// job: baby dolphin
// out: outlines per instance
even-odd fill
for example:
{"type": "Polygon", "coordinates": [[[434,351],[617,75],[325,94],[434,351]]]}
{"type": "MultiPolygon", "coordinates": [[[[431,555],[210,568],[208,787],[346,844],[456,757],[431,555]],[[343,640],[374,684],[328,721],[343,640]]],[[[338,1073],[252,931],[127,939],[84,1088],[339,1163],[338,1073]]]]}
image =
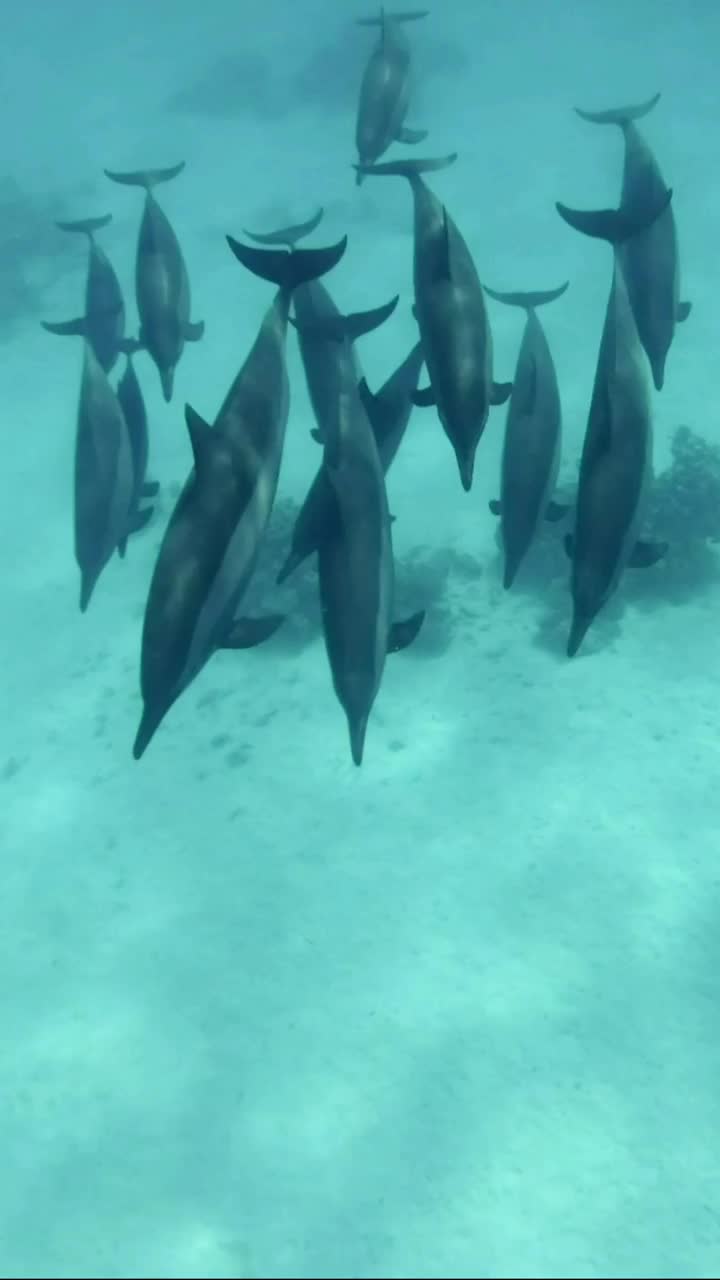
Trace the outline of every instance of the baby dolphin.
{"type": "MultiPolygon", "coordinates": [[[[364,379],[360,381],[358,389],[373,431],[383,471],[386,475],[398,451],[412,412],[412,395],[416,388],[424,356],[421,344],[417,343],[377,393],[371,393],[364,379]]],[[[277,577],[278,584],[283,583],[309,556],[317,551],[323,542],[337,536],[340,518],[337,500],[326,468],[321,464],[295,521],[289,553],[277,577]]],[[[316,439],[322,440],[320,433],[314,433],[316,439]]]]}
{"type": "Polygon", "coordinates": [[[502,304],[525,308],[527,315],[525,327],[519,351],[507,413],[502,459],[500,501],[489,504],[493,513],[499,515],[504,556],[504,588],[509,589],[535,536],[541,519],[559,519],[566,513],[566,507],[552,501],[559,468],[561,448],[561,407],[556,371],[546,336],[535,310],[563,296],[569,286],[567,281],[558,288],[544,292],[497,292],[484,285],[487,295],[502,304]]]}
{"type": "Polygon", "coordinates": [[[41,322],[48,332],[63,336],[82,336],[89,340],[99,364],[107,373],[112,369],[121,351],[128,352],[137,349],[138,344],[124,338],[125,320],[125,307],[121,288],[115,271],[105,252],[95,243],[95,232],[107,226],[112,220],[112,214],[56,224],[63,231],[86,234],[89,242],[84,315],[76,319],[61,323],[41,322]]]}
{"type": "Polygon", "coordinates": [[[77,420],[75,451],[74,506],[75,557],[81,573],[80,610],[86,611],[98,579],[116,549],[123,556],[128,535],[132,531],[133,471],[127,426],[117,396],[95,354],[91,343],[86,338],[77,420]]]}
{"type": "Polygon", "coordinates": [[[285,340],[292,291],[301,283],[333,268],[346,249],[346,238],[330,248],[289,252],[248,247],[228,237],[229,248],[247,269],[279,286],[250,352],[228,392],[212,428],[188,405],[186,419],[195,463],[172,514],[160,548],[149,591],[142,634],[141,687],[144,708],[132,754],[139,760],[169,709],[218,648],[250,648],[273,634],[282,618],[240,619],[235,616],[253,573],[276,493],[289,407],[289,389],[285,355],[285,340]]]}
{"type": "MultiPolygon", "coordinates": [[[[660,391],[664,384],[666,358],[673,339],[676,323],[684,321],[690,313],[691,303],[680,301],[680,275],[677,232],[673,209],[670,203],[662,215],[651,225],[620,246],[618,252],[640,339],[648,357],[656,390],[660,391]]],[[[592,112],[576,108],[576,112],[583,120],[599,124],[616,124],[622,129],[625,149],[621,200],[621,207],[629,210],[645,208],[648,202],[661,196],[667,189],[653,152],[634,124],[653,109],[660,97],[659,93],[642,104],[592,112]]]]}
{"type": "Polygon", "coordinates": [[[644,500],[652,474],[652,426],[649,389],[642,349],[617,246],[664,214],[672,192],[655,193],[642,210],[638,205],[616,211],[579,212],[558,204],[558,211],[569,224],[586,234],[606,239],[615,246],[613,277],[603,328],[580,467],[574,534],[564,540],[572,561],[571,584],[573,615],[567,650],[571,658],[577,652],[593,620],[615,590],[625,567],[645,567],[656,563],[668,548],[637,541],[644,500]]]}
{"type": "Polygon", "coordinates": [[[117,394],[127,426],[133,467],[133,495],[131,506],[136,515],[134,532],[143,528],[152,515],[153,507],[140,508],[141,500],[155,497],[160,489],[156,481],[147,481],[146,476],[149,452],[149,443],[146,407],[131,355],[128,353],[125,371],[117,386],[117,394]]]}
{"type": "Polygon", "coordinates": [[[105,170],[106,176],[116,183],[144,187],[146,195],[137,244],[135,275],[136,297],[140,321],[140,343],[148,352],[158,369],[165,401],[169,403],[172,398],[174,374],[186,341],[199,341],[204,332],[204,322],[190,322],[191,300],[188,273],[176,235],[168,219],[155,198],[153,188],[176,177],[186,165],[182,162],[172,168],[122,173],[105,170]]]}
{"type": "MultiPolygon", "coordinates": [[[[381,9],[379,16],[357,20],[359,25],[380,27],[379,37],[366,66],[361,84],[356,121],[356,148],[360,165],[373,164],[395,140],[415,145],[427,138],[427,131],[409,129],[404,126],[410,95],[410,47],[402,28],[402,23],[422,19],[427,15],[428,10],[388,13],[381,9]]],[[[356,182],[361,185],[364,169],[357,169],[356,182]]]]}
{"type": "Polygon", "coordinates": [[[442,204],[421,179],[423,173],[444,168],[457,158],[455,154],[439,159],[406,159],[362,167],[368,174],[405,176],[410,182],[414,199],[414,279],[415,309],[431,386],[416,393],[413,401],[419,405],[436,404],[439,418],[454,450],[463,489],[468,493],[472,486],[475,454],[488,417],[490,406],[505,403],[512,389],[512,383],[494,384],[492,336],[481,285],[468,246],[442,204]]]}

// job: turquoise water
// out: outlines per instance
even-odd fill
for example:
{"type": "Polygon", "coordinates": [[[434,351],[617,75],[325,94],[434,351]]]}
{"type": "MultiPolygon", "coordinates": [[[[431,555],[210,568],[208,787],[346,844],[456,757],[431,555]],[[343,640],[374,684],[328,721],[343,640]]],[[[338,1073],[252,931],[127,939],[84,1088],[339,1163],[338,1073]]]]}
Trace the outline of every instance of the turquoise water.
{"type": "MultiPolygon", "coordinates": [[[[353,23],[362,6],[326,3],[85,5],[70,1],[6,14],[0,58],[5,101],[0,217],[3,591],[0,757],[0,1098],[0,1276],[713,1277],[720,1265],[718,940],[718,652],[720,570],[713,544],[671,535],[667,564],[625,578],[574,661],[565,657],[570,602],[559,531],[546,529],[512,591],[505,594],[490,499],[497,497],[504,408],[492,409],[467,495],[433,409],[416,409],[388,482],[401,604],[428,612],[417,644],[388,660],[360,771],[353,766],[323,644],[312,563],[280,593],[268,588],[319,457],[296,338],[288,335],[291,410],[278,498],[256,595],[289,614],[278,636],[253,652],[217,654],[172,710],[140,763],[130,754],[139,716],[140,637],[148,586],[164,529],[191,464],[183,403],[212,419],[249,349],[273,290],[234,261],[224,237],[326,212],[313,244],[348,236],[348,253],[326,283],[345,312],[375,307],[400,293],[394,317],[357,344],[369,385],[378,387],[413,344],[411,194],[401,180],[354,182],[354,119],[360,75],[375,34],[353,23]],[[105,570],[84,616],[73,554],[73,453],[83,344],[45,333],[39,323],[81,313],[87,248],[53,221],[113,212],[98,240],[117,268],[135,331],[133,267],[141,193],[109,184],[102,171],[167,166],[186,160],[184,173],[156,192],[182,243],[204,340],[185,349],[169,406],[147,356],[135,359],[151,423],[150,473],[162,485],[154,519],[105,570]]],[[[541,315],[559,373],[564,423],[562,482],[573,484],[585,427],[612,260],[610,250],[567,229],[553,205],[616,206],[623,154],[620,131],[583,124],[571,110],[663,97],[641,126],[672,189],[690,317],[676,332],[663,393],[653,395],[656,472],[667,470],[680,424],[716,445],[718,163],[720,13],[707,3],[442,3],[410,31],[417,81],[407,123],[430,130],[422,154],[459,153],[455,166],[428,179],[465,234],[482,278],[497,289],[571,288],[541,315]]],[[[524,316],[490,301],[497,378],[511,379],[524,316]]]]}

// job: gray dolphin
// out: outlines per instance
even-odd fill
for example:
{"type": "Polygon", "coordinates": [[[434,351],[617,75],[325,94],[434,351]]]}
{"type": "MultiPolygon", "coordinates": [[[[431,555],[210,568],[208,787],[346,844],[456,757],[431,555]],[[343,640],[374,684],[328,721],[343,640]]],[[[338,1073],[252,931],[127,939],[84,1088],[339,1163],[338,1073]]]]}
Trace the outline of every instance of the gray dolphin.
{"type": "Polygon", "coordinates": [[[416,393],[414,400],[417,405],[436,405],[439,418],[454,450],[463,489],[467,492],[472,488],[475,454],[488,417],[490,406],[505,403],[512,389],[512,383],[493,383],[493,344],[483,292],[468,246],[442,204],[421,179],[422,173],[442,169],[456,160],[455,154],[439,159],[407,159],[362,167],[368,174],[404,176],[410,182],[414,199],[414,279],[415,309],[431,386],[416,393]]]}
{"type": "MultiPolygon", "coordinates": [[[[366,66],[361,83],[356,120],[356,148],[360,165],[374,164],[395,140],[416,145],[427,137],[427,131],[405,128],[404,123],[409,103],[411,83],[410,69],[411,61],[410,47],[403,30],[402,23],[421,19],[427,15],[428,10],[388,13],[381,9],[379,16],[356,20],[360,25],[380,27],[379,37],[366,66]]],[[[362,181],[364,169],[357,169],[356,181],[359,186],[362,181]]]]}
{"type": "Polygon", "coordinates": [[[131,356],[128,352],[124,373],[117,385],[117,394],[127,426],[133,467],[133,496],[131,506],[136,515],[134,532],[145,526],[152,513],[153,507],[140,507],[141,500],[157,496],[159,484],[146,478],[149,450],[149,439],[146,406],[131,356]]]}
{"type": "MultiPolygon", "coordinates": [[[[680,301],[680,275],[677,230],[671,203],[655,222],[619,247],[619,261],[622,267],[641,342],[649,359],[655,388],[659,391],[663,388],[666,359],[673,339],[676,323],[684,321],[690,313],[691,303],[680,301]]],[[[652,150],[634,123],[653,109],[660,97],[659,93],[644,103],[596,112],[574,109],[583,120],[600,124],[616,124],[621,128],[624,139],[624,163],[622,184],[621,207],[641,208],[668,189],[652,150]]]]}
{"type": "Polygon", "coordinates": [[[174,374],[186,341],[199,341],[204,332],[204,322],[190,322],[191,300],[188,273],[176,235],[168,219],[155,198],[153,188],[176,177],[186,166],[183,161],[172,168],[122,173],[105,169],[106,176],[116,183],[143,187],[146,193],[144,208],[138,236],[135,273],[136,297],[140,321],[140,343],[148,352],[158,369],[165,401],[169,403],[172,398],[174,374]]]}
{"type": "Polygon", "coordinates": [[[74,477],[74,517],[75,557],[81,573],[80,610],[86,611],[100,575],[116,549],[123,556],[127,538],[133,527],[133,468],[127,427],[118,398],[95,354],[91,342],[86,339],[84,343],[84,359],[77,417],[74,477]]]}
{"type": "Polygon", "coordinates": [[[554,361],[536,309],[561,297],[569,287],[566,281],[560,288],[543,292],[497,292],[484,285],[487,295],[504,304],[524,308],[527,316],[513,380],[513,388],[508,404],[502,457],[500,500],[489,505],[493,513],[499,515],[504,555],[504,588],[509,588],[534,538],[541,519],[560,519],[568,509],[552,500],[559,468],[561,451],[561,404],[554,361]]]}
{"type": "Polygon", "coordinates": [[[361,766],[368,721],[382,678],[387,654],[408,646],[419,632],[424,618],[423,611],[402,622],[393,623],[394,569],[390,519],[382,463],[363,401],[357,389],[349,384],[342,388],[333,433],[325,439],[323,461],[337,504],[339,517],[336,535],[322,538],[318,546],[318,567],[323,630],[335,693],[347,717],[353,763],[361,766]]]}
{"type": "Polygon", "coordinates": [[[613,277],[603,328],[580,467],[574,534],[566,536],[565,545],[572,562],[571,581],[573,616],[566,653],[575,656],[592,622],[615,590],[625,567],[650,567],[667,552],[666,544],[650,544],[638,540],[643,504],[652,473],[652,423],[649,390],[643,352],[617,247],[663,214],[673,193],[654,193],[642,210],[638,204],[615,211],[584,212],[557,205],[563,219],[583,233],[608,240],[614,247],[613,277]]]}
{"type": "Polygon", "coordinates": [[[129,353],[138,348],[138,343],[125,338],[125,305],[119,281],[112,265],[104,251],[95,241],[95,233],[108,225],[112,220],[112,214],[68,222],[62,221],[56,224],[62,231],[87,234],[89,246],[85,292],[85,308],[83,316],[66,322],[40,322],[48,332],[63,336],[81,336],[88,339],[101,366],[107,373],[111,370],[121,352],[129,353]]]}
{"type": "MultiPolygon", "coordinates": [[[[358,389],[373,431],[383,471],[386,476],[397,453],[409,421],[413,406],[412,395],[416,388],[424,357],[421,344],[417,343],[377,393],[371,393],[364,379],[360,381],[358,389]]],[[[309,556],[317,551],[321,543],[337,535],[339,527],[340,514],[335,493],[326,468],[321,464],[294,524],[290,550],[277,578],[278,585],[283,583],[309,556]]],[[[320,433],[313,433],[316,439],[322,440],[320,433]]]]}
{"type": "Polygon", "coordinates": [[[253,573],[275,497],[289,409],[289,389],[285,353],[285,340],[292,291],[302,282],[331,269],[345,253],[346,238],[331,248],[290,252],[250,248],[228,237],[229,248],[247,269],[279,286],[250,352],[228,392],[212,428],[188,405],[186,419],[195,463],[169,521],[154,570],[144,617],[141,662],[141,688],[144,708],[132,754],[139,760],[165,715],[218,648],[248,648],[266,639],[281,624],[282,618],[238,619],[236,614],[253,573]]]}

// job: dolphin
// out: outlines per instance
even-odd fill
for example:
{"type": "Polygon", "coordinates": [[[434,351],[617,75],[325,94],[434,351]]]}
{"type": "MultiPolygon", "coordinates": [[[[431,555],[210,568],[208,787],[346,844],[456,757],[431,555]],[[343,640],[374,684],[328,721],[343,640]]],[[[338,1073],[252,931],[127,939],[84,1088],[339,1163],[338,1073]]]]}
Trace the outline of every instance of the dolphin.
{"type": "Polygon", "coordinates": [[[88,339],[101,366],[107,373],[111,370],[121,352],[129,353],[137,349],[138,344],[124,337],[125,321],[125,305],[119,281],[111,262],[95,240],[95,232],[104,228],[112,221],[112,214],[73,221],[63,221],[55,223],[62,231],[87,234],[89,247],[85,292],[85,308],[83,316],[66,322],[40,322],[48,332],[63,336],[81,336],[88,339]]]}
{"type": "Polygon", "coordinates": [[[195,463],[171,516],[156,560],[144,616],[141,653],[142,715],[132,754],[139,760],[168,711],[218,648],[250,648],[272,635],[283,618],[242,619],[236,615],[254,570],[276,493],[289,407],[289,389],[285,352],[285,340],[292,292],[298,285],[333,268],[346,250],[346,238],[330,248],[292,251],[253,248],[227,237],[232,252],[249,271],[279,286],[273,302],[266,313],[253,346],[227,394],[212,427],[188,404],[185,416],[195,463]]]}
{"type": "Polygon", "coordinates": [[[405,176],[410,182],[414,199],[414,278],[415,310],[431,386],[415,393],[414,402],[419,405],[436,404],[440,420],[454,450],[463,489],[468,493],[472,486],[476,450],[487,421],[490,406],[505,403],[512,389],[512,383],[494,384],[492,337],[482,289],[472,257],[461,234],[442,204],[423,182],[422,173],[444,168],[456,159],[455,154],[438,159],[407,159],[361,167],[368,174],[405,176]]]}
{"type": "MultiPolygon", "coordinates": [[[[372,428],[383,472],[386,476],[401,444],[413,408],[412,395],[416,387],[424,357],[421,343],[417,343],[377,393],[371,393],[363,377],[358,385],[358,390],[372,428]]],[[[327,469],[321,464],[297,517],[291,537],[290,551],[276,579],[280,585],[312,554],[317,552],[321,543],[337,535],[340,523],[340,514],[336,497],[327,469]]],[[[322,442],[322,436],[316,432],[314,437],[322,442]]]]}
{"type": "Polygon", "coordinates": [[[149,443],[146,407],[131,355],[128,352],[124,373],[117,385],[117,394],[128,430],[133,468],[133,488],[132,509],[137,513],[136,518],[137,529],[142,528],[152,515],[153,507],[140,508],[141,500],[155,497],[159,489],[158,482],[146,480],[149,449],[149,443]]]}
{"type": "Polygon", "coordinates": [[[100,575],[116,549],[123,556],[128,535],[133,529],[133,471],[128,430],[118,398],[88,339],[86,338],[77,418],[74,477],[74,515],[75,557],[81,573],[80,610],[86,612],[100,575]]]}
{"type": "Polygon", "coordinates": [[[608,240],[614,247],[613,277],[603,328],[580,467],[574,533],[566,536],[565,547],[572,561],[571,580],[573,615],[567,649],[568,656],[574,657],[595,617],[614,592],[625,568],[654,565],[666,552],[667,544],[649,544],[638,539],[644,501],[652,475],[652,421],[649,390],[642,347],[620,259],[618,246],[662,216],[673,193],[655,191],[645,205],[593,212],[579,211],[557,205],[563,219],[580,232],[608,240]]]}
{"type": "MultiPolygon", "coordinates": [[[[410,72],[411,52],[402,27],[403,22],[418,20],[427,16],[428,10],[388,13],[381,9],[379,16],[357,19],[359,25],[380,27],[379,39],[372,51],[362,78],[356,117],[356,147],[359,163],[363,166],[376,162],[395,140],[410,144],[418,144],[427,137],[427,131],[405,128],[404,123],[409,103],[411,82],[410,72]]],[[[356,171],[357,186],[363,181],[364,168],[356,171]]]]}
{"type": "MultiPolygon", "coordinates": [[[[677,323],[686,320],[692,304],[680,301],[680,275],[677,231],[673,209],[670,203],[662,215],[651,225],[620,246],[618,253],[641,342],[648,357],[656,390],[663,389],[666,361],[677,323]]],[[[624,137],[624,160],[621,208],[642,208],[651,200],[663,194],[667,189],[655,156],[635,124],[653,109],[660,97],[659,93],[644,103],[594,112],[575,108],[576,112],[583,120],[593,123],[619,125],[624,137]]]]}
{"type": "Polygon", "coordinates": [[[321,538],[317,548],[322,624],[335,693],[346,714],[353,762],[358,767],[362,764],[368,719],[381,683],[387,653],[407,647],[418,634],[425,615],[422,611],[401,622],[393,623],[394,571],[390,518],[382,464],[368,416],[358,390],[349,384],[343,387],[333,431],[324,442],[323,461],[339,512],[335,535],[321,538]]]}
{"type": "Polygon", "coordinates": [[[486,294],[497,302],[526,309],[526,323],[519,351],[507,413],[502,457],[500,501],[490,503],[491,512],[499,516],[504,555],[504,588],[509,589],[534,538],[541,518],[560,519],[568,508],[551,500],[559,469],[561,450],[561,408],[557,376],[551,352],[536,309],[561,297],[569,287],[566,282],[559,287],[545,292],[497,292],[485,285],[486,294]]]}
{"type": "Polygon", "coordinates": [[[176,177],[186,165],[182,162],[172,168],[122,173],[105,169],[106,176],[116,183],[143,187],[146,195],[137,244],[135,274],[136,297],[140,321],[140,343],[149,353],[159,372],[164,399],[168,403],[172,400],[174,373],[186,341],[198,342],[204,334],[204,322],[190,322],[191,300],[188,273],[176,235],[168,219],[155,198],[153,188],[176,177]]]}

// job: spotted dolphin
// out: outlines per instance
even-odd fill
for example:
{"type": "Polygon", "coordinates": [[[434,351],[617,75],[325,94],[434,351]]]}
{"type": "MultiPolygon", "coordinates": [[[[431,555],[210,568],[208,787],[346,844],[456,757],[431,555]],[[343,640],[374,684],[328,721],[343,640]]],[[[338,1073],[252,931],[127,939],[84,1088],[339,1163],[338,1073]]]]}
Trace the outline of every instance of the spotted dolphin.
{"type": "Polygon", "coordinates": [[[141,660],[142,715],[133,750],[134,758],[140,758],[169,710],[218,648],[248,648],[263,641],[280,625],[281,617],[245,619],[236,616],[252,576],[275,498],[289,408],[289,386],[284,349],[292,291],[301,283],[333,268],[345,252],[346,238],[330,248],[289,252],[248,247],[228,236],[228,244],[238,260],[251,272],[279,286],[273,302],[267,311],[254,344],[222,404],[212,427],[189,406],[185,408],[194,464],[171,517],[161,545],[150,586],[143,626],[141,660]]]}
{"type": "Polygon", "coordinates": [[[573,614],[567,649],[568,656],[574,657],[595,617],[613,594],[626,567],[645,567],[654,564],[667,550],[664,544],[651,545],[638,539],[644,503],[652,475],[652,417],[645,359],[617,247],[663,214],[673,193],[654,193],[644,207],[636,206],[593,213],[556,206],[564,220],[581,232],[610,241],[614,248],[613,275],[602,334],[580,466],[573,535],[566,536],[565,545],[572,562],[571,587],[573,614]]]}
{"type": "MultiPolygon", "coordinates": [[[[383,472],[387,474],[400,446],[412,412],[412,396],[417,386],[423,359],[422,345],[418,342],[380,389],[374,394],[370,391],[364,378],[359,383],[359,392],[372,428],[383,472]]],[[[317,552],[320,544],[337,535],[340,517],[337,499],[326,467],[321,464],[294,524],[289,552],[276,580],[281,584],[311,555],[317,552]]],[[[322,442],[323,436],[315,432],[315,438],[322,442]]]]}
{"type": "MultiPolygon", "coordinates": [[[[358,24],[366,26],[380,26],[379,38],[366,65],[361,84],[356,119],[356,147],[359,163],[363,166],[375,163],[395,140],[415,145],[427,138],[427,131],[406,128],[404,124],[409,104],[411,85],[411,50],[401,24],[426,17],[428,10],[388,13],[383,8],[378,16],[359,19],[358,24]]],[[[356,180],[358,186],[363,181],[364,169],[357,169],[356,180]]]]}
{"type": "Polygon", "coordinates": [[[482,289],[472,257],[462,235],[440,201],[425,184],[421,175],[453,164],[456,154],[439,159],[406,159],[362,167],[369,174],[403,176],[409,180],[414,198],[414,256],[413,263],[415,310],[431,386],[415,393],[415,404],[437,406],[438,416],[454,451],[463,489],[468,493],[472,486],[476,450],[488,418],[490,406],[506,403],[513,385],[493,382],[493,351],[492,336],[482,289]]]}
{"type": "Polygon", "coordinates": [[[504,558],[504,588],[510,587],[543,519],[560,519],[568,508],[553,501],[561,454],[561,407],[557,376],[551,351],[536,309],[561,297],[569,287],[567,281],[559,287],[545,292],[497,292],[485,285],[485,292],[493,299],[504,304],[523,308],[526,312],[526,321],[513,379],[513,388],[508,404],[501,467],[500,499],[489,504],[493,513],[499,516],[504,558]]]}
{"type": "Polygon", "coordinates": [[[112,220],[112,214],[73,221],[63,221],[56,224],[63,231],[88,235],[89,247],[85,291],[85,310],[81,317],[65,322],[41,322],[48,332],[62,336],[82,336],[89,340],[99,364],[107,373],[111,370],[121,352],[130,353],[139,346],[136,342],[125,338],[125,304],[119,280],[109,258],[95,240],[95,233],[108,225],[112,220]]]}
{"type": "Polygon", "coordinates": [[[318,545],[318,569],[323,630],[334,690],[347,718],[352,758],[356,767],[362,764],[368,720],[382,680],[387,654],[408,646],[419,632],[425,615],[422,611],[401,622],[393,622],[394,596],[394,563],[390,519],[382,463],[363,400],[357,389],[348,383],[342,390],[333,430],[325,439],[323,461],[340,514],[335,535],[322,538],[318,545]]]}
{"type": "Polygon", "coordinates": [[[128,431],[121,406],[106,373],[97,359],[92,345],[87,338],[84,343],[83,367],[77,417],[74,476],[74,515],[75,557],[81,573],[80,610],[86,612],[101,573],[116,550],[123,556],[129,533],[133,531],[133,469],[128,431]]]}
{"type": "Polygon", "coordinates": [[[182,162],[170,168],[122,173],[105,169],[106,176],[116,183],[143,187],[146,195],[137,243],[135,273],[136,298],[140,320],[140,343],[149,353],[159,372],[164,399],[169,403],[172,398],[175,369],[181,357],[185,343],[199,341],[204,332],[204,322],[190,322],[191,300],[188,272],[175,232],[152,192],[155,186],[173,179],[183,171],[186,164],[182,162]]]}
{"type": "MultiPolygon", "coordinates": [[[[686,320],[692,304],[680,300],[680,274],[677,229],[672,204],[668,204],[663,214],[651,225],[638,233],[619,247],[618,253],[641,342],[649,359],[655,388],[660,391],[664,384],[666,361],[677,323],[686,320]]],[[[661,196],[667,189],[657,161],[648,143],[642,136],[635,123],[653,109],[660,97],[659,92],[645,103],[593,112],[576,108],[576,112],[583,120],[593,123],[619,125],[624,137],[624,161],[621,200],[621,207],[629,209],[642,208],[651,200],[661,196]]]]}

